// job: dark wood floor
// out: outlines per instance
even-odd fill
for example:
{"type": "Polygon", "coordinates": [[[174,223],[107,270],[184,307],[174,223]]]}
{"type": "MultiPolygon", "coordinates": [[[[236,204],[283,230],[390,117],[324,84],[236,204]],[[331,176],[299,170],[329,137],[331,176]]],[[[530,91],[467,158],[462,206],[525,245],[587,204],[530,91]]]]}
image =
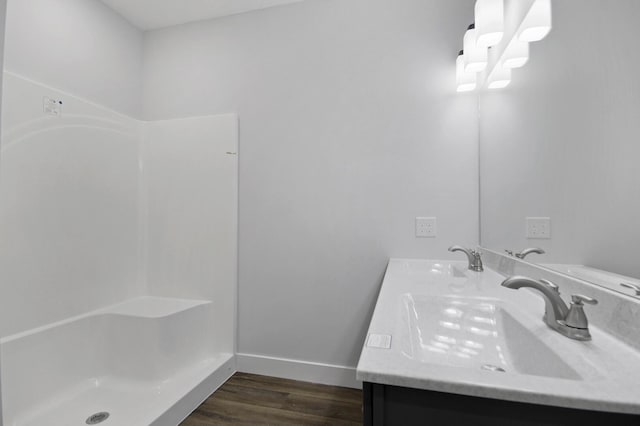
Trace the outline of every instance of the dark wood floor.
{"type": "Polygon", "coordinates": [[[351,426],[362,425],[362,394],[360,390],[328,386],[242,373],[237,373],[229,380],[180,425],[183,426],[246,425],[270,425],[274,426],[297,425],[310,425],[351,426]]]}

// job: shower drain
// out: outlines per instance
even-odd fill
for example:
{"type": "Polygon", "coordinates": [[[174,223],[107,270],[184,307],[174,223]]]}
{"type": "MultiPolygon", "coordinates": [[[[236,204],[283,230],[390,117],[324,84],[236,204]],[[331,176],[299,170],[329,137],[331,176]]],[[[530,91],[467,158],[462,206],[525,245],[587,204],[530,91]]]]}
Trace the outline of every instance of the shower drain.
{"type": "Polygon", "coordinates": [[[485,364],[481,366],[481,369],[494,372],[505,372],[507,371],[502,368],[494,365],[489,364],[485,364]]]}
{"type": "Polygon", "coordinates": [[[93,414],[87,418],[86,423],[86,424],[91,425],[93,425],[101,423],[108,419],[110,415],[108,412],[101,412],[93,414]]]}

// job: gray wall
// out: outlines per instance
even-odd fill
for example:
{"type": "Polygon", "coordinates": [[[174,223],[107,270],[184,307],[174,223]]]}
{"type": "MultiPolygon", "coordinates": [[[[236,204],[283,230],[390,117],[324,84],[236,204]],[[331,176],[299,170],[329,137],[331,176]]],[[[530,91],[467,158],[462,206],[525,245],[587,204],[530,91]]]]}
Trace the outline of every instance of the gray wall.
{"type": "Polygon", "coordinates": [[[142,93],[142,33],[113,11],[98,0],[9,0],[7,12],[7,32],[5,66],[7,70],[97,103],[133,117],[140,118],[142,93]]]}
{"type": "Polygon", "coordinates": [[[478,200],[477,97],[455,94],[454,63],[464,30],[472,18],[473,1],[375,0],[311,0],[299,4],[145,33],[144,111],[148,120],[237,111],[240,117],[239,352],[355,367],[388,257],[446,258],[448,246],[454,243],[473,245],[478,242],[478,200]],[[415,216],[438,216],[438,239],[416,239],[413,234],[415,216]]]}
{"type": "MultiPolygon", "coordinates": [[[[6,0],[0,0],[0,69],[4,68],[3,67],[4,57],[5,34],[6,12],[6,0]]],[[[0,426],[4,425],[3,424],[2,401],[1,385],[0,388],[0,426]]],[[[0,81],[0,100],[2,97],[2,84],[0,81]]],[[[0,386],[2,382],[1,375],[0,378],[0,386]]],[[[0,119],[0,128],[2,124],[0,119]]],[[[1,116],[1,109],[0,111],[0,118],[1,116]]],[[[0,358],[0,364],[2,361],[0,358]]]]}
{"type": "Polygon", "coordinates": [[[548,252],[534,260],[548,263],[574,263],[583,264],[640,278],[637,249],[640,238],[640,189],[638,167],[640,156],[640,82],[637,71],[640,64],[640,52],[637,47],[640,31],[636,18],[640,15],[640,3],[636,0],[562,0],[553,3],[554,28],[546,40],[532,44],[531,59],[524,69],[514,71],[512,85],[503,91],[481,95],[481,183],[482,245],[497,249],[521,249],[527,246],[541,246],[548,252]],[[528,216],[549,216],[552,220],[552,240],[526,240],[524,218],[528,216]]]}

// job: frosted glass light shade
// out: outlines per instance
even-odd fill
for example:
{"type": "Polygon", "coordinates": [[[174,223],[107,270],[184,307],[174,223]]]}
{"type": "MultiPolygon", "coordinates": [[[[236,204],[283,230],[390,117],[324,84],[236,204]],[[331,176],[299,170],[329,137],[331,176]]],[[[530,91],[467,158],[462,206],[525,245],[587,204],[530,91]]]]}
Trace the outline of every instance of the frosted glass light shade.
{"type": "Polygon", "coordinates": [[[529,42],[533,42],[541,40],[549,33],[552,27],[551,0],[535,0],[535,1],[522,23],[518,35],[519,40],[529,42]]]}
{"type": "Polygon", "coordinates": [[[503,55],[502,64],[503,68],[518,68],[524,66],[528,62],[529,56],[529,43],[520,40],[515,37],[509,44],[506,48],[503,55]]]}
{"type": "Polygon", "coordinates": [[[503,0],[477,0],[475,6],[475,16],[476,44],[478,48],[487,48],[496,45],[502,40],[504,33],[504,5],[503,0]]]}
{"type": "Polygon", "coordinates": [[[476,33],[475,26],[472,24],[466,32],[463,39],[464,63],[464,68],[465,72],[481,72],[486,68],[488,61],[488,52],[486,48],[480,48],[476,47],[476,33]]]}
{"type": "Polygon", "coordinates": [[[457,92],[465,92],[472,91],[476,89],[477,81],[477,73],[469,73],[465,72],[464,66],[464,62],[463,51],[460,51],[459,55],[456,61],[456,76],[457,92]]]}
{"type": "Polygon", "coordinates": [[[496,89],[503,88],[509,85],[511,81],[511,69],[498,66],[497,65],[489,76],[487,80],[489,89],[496,89]]]}

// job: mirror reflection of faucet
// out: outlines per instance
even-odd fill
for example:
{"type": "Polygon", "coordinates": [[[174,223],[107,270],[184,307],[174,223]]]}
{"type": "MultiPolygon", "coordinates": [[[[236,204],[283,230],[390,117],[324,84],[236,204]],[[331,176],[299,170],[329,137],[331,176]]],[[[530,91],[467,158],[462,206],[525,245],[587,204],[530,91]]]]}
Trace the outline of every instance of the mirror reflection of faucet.
{"type": "Polygon", "coordinates": [[[541,293],[545,301],[545,313],[543,319],[546,324],[552,329],[569,338],[577,340],[586,341],[591,340],[591,336],[588,328],[588,321],[583,309],[584,304],[596,305],[598,301],[587,296],[579,295],[572,295],[570,307],[568,307],[560,296],[559,287],[550,281],[542,279],[537,281],[530,278],[519,276],[514,276],[503,281],[501,285],[509,289],[532,288],[541,293]]]}
{"type": "Polygon", "coordinates": [[[624,283],[620,283],[620,286],[633,290],[635,292],[635,296],[640,296],[640,286],[634,284],[628,283],[622,282],[624,283]]]}
{"type": "Polygon", "coordinates": [[[515,253],[511,250],[505,249],[505,251],[508,255],[513,257],[514,256],[519,259],[524,259],[529,255],[533,253],[540,254],[545,254],[544,250],[540,248],[527,248],[518,253],[515,253]]]}

